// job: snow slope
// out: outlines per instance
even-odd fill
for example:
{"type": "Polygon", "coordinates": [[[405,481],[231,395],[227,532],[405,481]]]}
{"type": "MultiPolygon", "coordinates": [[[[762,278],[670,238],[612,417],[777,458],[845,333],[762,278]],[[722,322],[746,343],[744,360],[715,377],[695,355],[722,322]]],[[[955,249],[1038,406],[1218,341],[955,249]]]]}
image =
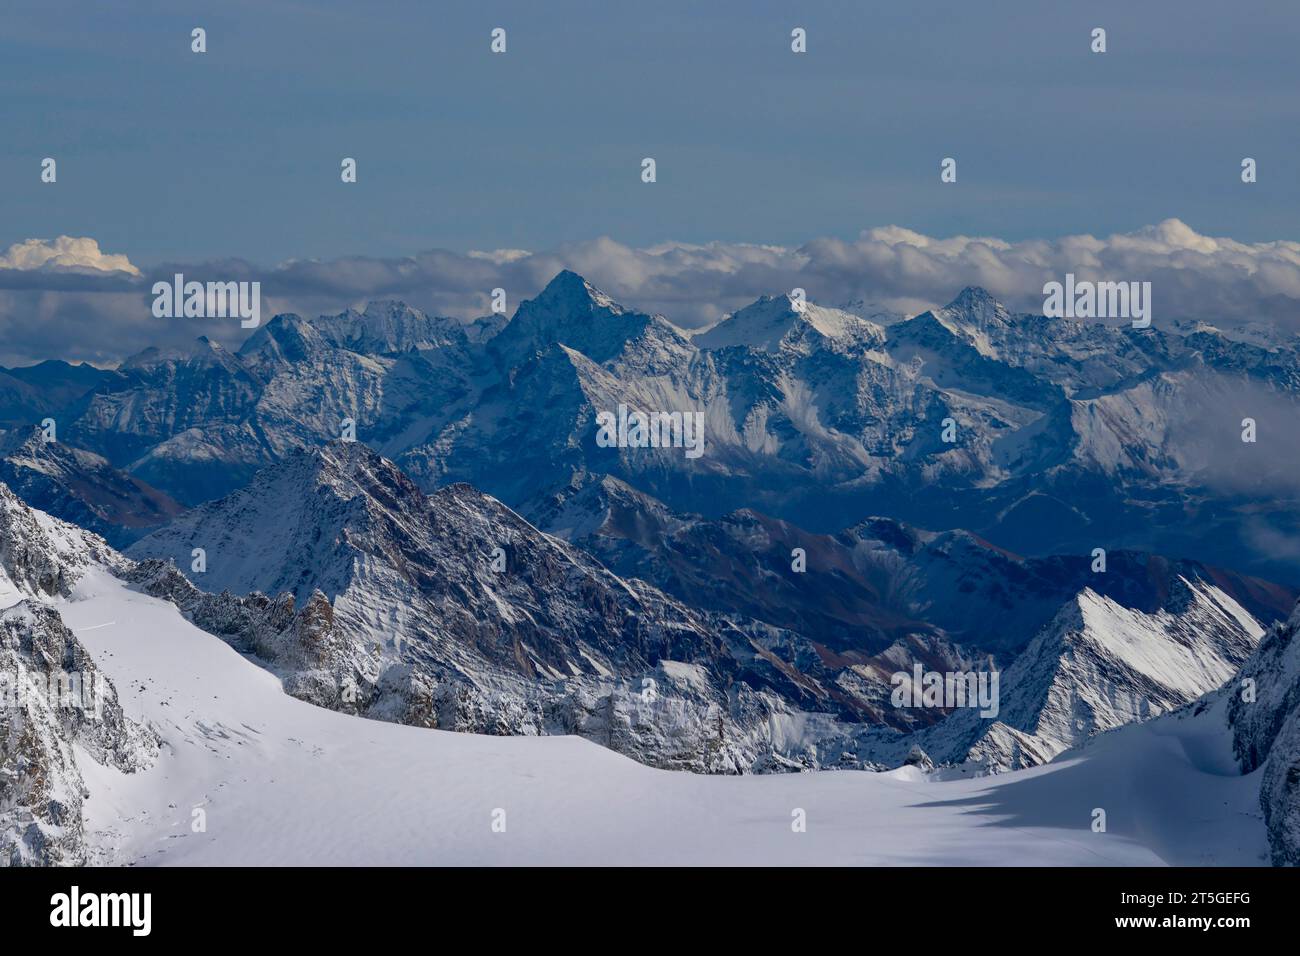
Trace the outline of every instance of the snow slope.
{"type": "Polygon", "coordinates": [[[848,771],[723,778],[649,769],[590,742],[570,737],[512,738],[450,733],[362,719],[317,708],[283,694],[278,680],[218,639],[187,624],[172,605],[140,594],[95,567],[58,608],[117,687],[128,715],[150,721],[164,738],[163,754],[153,767],[127,776],[78,754],[88,789],[87,822],[104,863],[181,864],[1025,864],[1119,865],[1173,863],[1256,864],[1265,861],[1265,836],[1257,805],[1259,776],[1235,777],[1223,715],[1182,713],[1106,735],[1066,761],[992,778],[936,780],[909,766],[883,775],[848,771]],[[1108,809],[1108,833],[1091,832],[1094,807],[1108,809]],[[792,832],[792,811],[807,812],[807,832],[792,832]],[[493,811],[505,810],[506,832],[493,832],[493,811]],[[196,806],[206,813],[205,833],[191,827],[196,806]]]}

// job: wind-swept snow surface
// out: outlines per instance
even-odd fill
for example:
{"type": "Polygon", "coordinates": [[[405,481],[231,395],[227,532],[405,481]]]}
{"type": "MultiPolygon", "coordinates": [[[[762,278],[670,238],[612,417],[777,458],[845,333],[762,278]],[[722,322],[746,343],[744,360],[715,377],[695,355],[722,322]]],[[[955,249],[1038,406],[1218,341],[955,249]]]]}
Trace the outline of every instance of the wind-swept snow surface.
{"type": "Polygon", "coordinates": [[[87,830],[106,864],[1138,864],[1181,863],[1258,864],[1266,861],[1265,833],[1258,808],[1258,776],[1236,777],[1222,714],[1175,715],[1106,735],[1063,762],[991,778],[938,780],[910,767],[883,774],[849,771],[723,778],[649,769],[590,742],[571,737],[505,738],[433,731],[339,714],[290,698],[274,676],[184,620],[172,605],[132,591],[101,570],[91,569],[59,610],[118,689],[127,715],[151,721],[165,741],[155,766],[129,775],[98,765],[84,752],[77,754],[88,787],[87,830]],[[1107,811],[1107,832],[1093,832],[1094,809],[1107,811]]]}

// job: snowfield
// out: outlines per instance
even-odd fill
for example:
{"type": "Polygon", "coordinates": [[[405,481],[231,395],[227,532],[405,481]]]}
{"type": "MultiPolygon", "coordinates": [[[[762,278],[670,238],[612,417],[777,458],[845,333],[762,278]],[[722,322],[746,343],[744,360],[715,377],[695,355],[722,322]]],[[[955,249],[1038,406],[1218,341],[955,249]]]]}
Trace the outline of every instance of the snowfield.
{"type": "Polygon", "coordinates": [[[172,605],[136,592],[95,566],[58,607],[65,620],[115,685],[127,715],[151,723],[164,739],[162,756],[150,769],[130,775],[98,765],[82,750],[77,755],[90,795],[85,806],[97,863],[150,865],[739,864],[1137,865],[1168,864],[1260,865],[1267,862],[1266,835],[1259,808],[1259,774],[1237,775],[1220,704],[1193,717],[1187,711],[1110,733],[1048,765],[995,777],[942,779],[908,766],[888,773],[833,771],[787,775],[707,776],[651,769],[575,737],[491,737],[421,729],[338,714],[288,697],[275,676],[184,620],[172,605]],[[1106,810],[1107,833],[1092,832],[1094,807],[1106,810]],[[806,832],[793,832],[797,809],[806,813],[806,832]],[[206,831],[194,832],[195,808],[205,814],[206,831]]]}

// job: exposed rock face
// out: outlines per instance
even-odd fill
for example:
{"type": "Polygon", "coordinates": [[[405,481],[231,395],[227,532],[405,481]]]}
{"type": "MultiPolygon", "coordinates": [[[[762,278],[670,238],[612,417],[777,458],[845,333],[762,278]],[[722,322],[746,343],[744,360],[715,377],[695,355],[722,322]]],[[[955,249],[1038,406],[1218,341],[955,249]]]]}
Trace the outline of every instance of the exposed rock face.
{"type": "Polygon", "coordinates": [[[112,684],[99,670],[47,600],[67,594],[88,563],[95,559],[123,566],[101,539],[25,507],[0,483],[0,599],[0,673],[0,865],[79,865],[89,862],[82,810],[85,789],[73,745],[98,762],[129,773],[150,765],[158,753],[158,737],[125,717],[112,684]]]}
{"type": "Polygon", "coordinates": [[[293,594],[284,593],[273,599],[257,592],[244,596],[229,593],[211,594],[199,590],[168,561],[148,560],[129,564],[118,573],[121,578],[139,586],[140,591],[173,602],[185,616],[202,629],[219,636],[235,638],[242,642],[242,649],[273,660],[304,652],[309,659],[317,656],[328,635],[329,611],[323,616],[325,631],[316,634],[321,620],[320,603],[328,609],[328,602],[317,592],[300,615],[296,610],[293,594]],[[303,640],[298,637],[300,629],[313,631],[312,639],[303,640]],[[299,619],[309,613],[312,623],[308,624],[299,619]]]}
{"type": "MultiPolygon", "coordinates": [[[[281,678],[286,692],[316,705],[372,718],[457,731],[503,735],[579,734],[654,766],[709,772],[736,773],[770,767],[781,769],[820,766],[817,750],[801,739],[793,755],[770,753],[788,742],[774,739],[774,726],[812,719],[843,753],[856,731],[827,715],[802,715],[775,694],[759,691],[740,681],[723,691],[710,668],[668,660],[641,664],[637,675],[591,672],[560,679],[551,674],[524,676],[529,660],[488,664],[477,655],[461,653],[453,657],[420,645],[421,636],[399,637],[391,646],[371,639],[372,632],[355,624],[339,625],[335,610],[321,591],[314,591],[300,609],[287,591],[273,599],[256,591],[246,596],[200,592],[171,562],[150,559],[121,570],[121,576],[152,596],[170,600],[197,626],[264,660],[281,678]]],[[[745,638],[735,630],[738,647],[745,638]]]]}
{"type": "Polygon", "coordinates": [[[99,670],[53,608],[35,600],[26,600],[0,612],[0,691],[6,698],[0,708],[0,865],[83,865],[90,862],[81,810],[85,790],[73,746],[83,749],[93,760],[128,773],[150,766],[158,754],[158,737],[125,717],[113,685],[99,670]]]}
{"type": "Polygon", "coordinates": [[[1260,799],[1268,829],[1274,865],[1300,866],[1300,638],[1300,606],[1286,623],[1277,625],[1266,634],[1255,653],[1229,688],[1228,720],[1233,733],[1233,747],[1245,773],[1263,768],[1260,799]]]}

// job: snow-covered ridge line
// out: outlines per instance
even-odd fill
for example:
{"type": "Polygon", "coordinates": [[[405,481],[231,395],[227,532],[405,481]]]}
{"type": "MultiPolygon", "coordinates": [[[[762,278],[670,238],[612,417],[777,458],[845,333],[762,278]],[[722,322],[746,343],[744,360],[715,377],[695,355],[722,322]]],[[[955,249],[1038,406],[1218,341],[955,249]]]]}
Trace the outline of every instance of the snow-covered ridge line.
{"type": "Polygon", "coordinates": [[[996,771],[1043,764],[1107,731],[1177,710],[1226,684],[1255,650],[1264,631],[1251,615],[1219,588],[1203,581],[1178,578],[1182,606],[1175,612],[1139,613],[1087,588],[1057,614],[1003,675],[1004,708],[996,721],[977,721],[968,713],[958,713],[929,733],[923,744],[937,761],[962,761],[996,771]]]}

